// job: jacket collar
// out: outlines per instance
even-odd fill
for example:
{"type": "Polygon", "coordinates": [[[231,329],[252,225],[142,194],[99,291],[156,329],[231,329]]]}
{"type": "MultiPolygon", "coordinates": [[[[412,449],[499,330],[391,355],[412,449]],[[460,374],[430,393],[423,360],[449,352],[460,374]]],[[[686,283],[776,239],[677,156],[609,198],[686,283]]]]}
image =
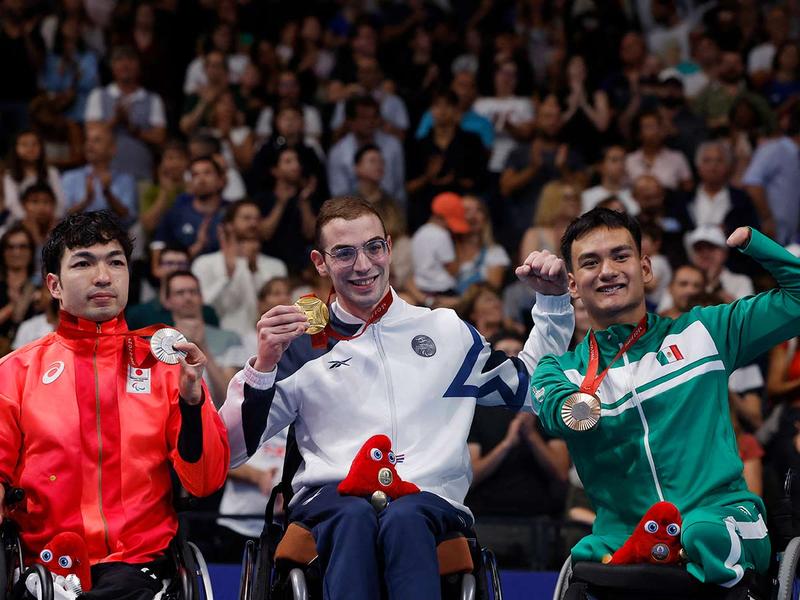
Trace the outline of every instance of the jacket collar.
{"type": "Polygon", "coordinates": [[[59,325],[57,331],[60,334],[78,331],[85,332],[97,333],[99,325],[99,331],[103,333],[118,333],[127,331],[128,327],[125,321],[123,313],[110,320],[100,323],[74,316],[62,310],[59,313],[59,325]]]}

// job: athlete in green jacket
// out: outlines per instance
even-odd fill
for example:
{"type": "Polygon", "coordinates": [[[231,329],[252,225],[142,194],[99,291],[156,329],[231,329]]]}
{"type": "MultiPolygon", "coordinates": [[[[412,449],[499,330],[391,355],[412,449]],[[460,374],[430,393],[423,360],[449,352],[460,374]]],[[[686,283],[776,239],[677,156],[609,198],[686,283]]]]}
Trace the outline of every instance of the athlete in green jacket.
{"type": "Polygon", "coordinates": [[[776,279],[780,288],[720,306],[696,308],[675,320],[645,313],[644,285],[653,278],[649,258],[641,255],[641,234],[635,219],[604,209],[594,209],[572,223],[562,239],[562,253],[568,265],[570,294],[584,301],[593,330],[575,350],[558,357],[550,355],[541,360],[531,381],[534,405],[547,432],[566,438],[573,461],[597,514],[592,534],[581,540],[572,550],[573,560],[598,561],[620,548],[646,511],[660,499],[675,503],[684,518],[680,541],[689,558],[687,568],[697,579],[732,587],[749,567],[761,572],[767,569],[770,553],[762,499],[747,490],[729,413],[728,375],[784,340],[800,334],[800,261],[776,243],[751,228],[738,228],[728,239],[729,246],[736,247],[762,264],[776,279]],[[592,391],[588,377],[591,338],[596,339],[598,374],[612,365],[594,393],[600,401],[600,419],[594,427],[583,432],[569,427],[569,398],[583,387],[592,391]]]}

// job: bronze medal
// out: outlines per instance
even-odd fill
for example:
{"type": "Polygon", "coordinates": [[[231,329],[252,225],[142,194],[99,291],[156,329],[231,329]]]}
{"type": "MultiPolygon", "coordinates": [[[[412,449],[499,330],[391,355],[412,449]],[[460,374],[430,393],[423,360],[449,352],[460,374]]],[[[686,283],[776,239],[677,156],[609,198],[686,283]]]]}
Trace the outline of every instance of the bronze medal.
{"type": "Polygon", "coordinates": [[[587,431],[594,428],[599,423],[601,411],[599,399],[594,395],[583,392],[576,392],[567,398],[561,410],[561,417],[565,424],[570,428],[576,431],[587,431]]]}
{"type": "Polygon", "coordinates": [[[304,312],[309,322],[309,326],[305,333],[311,335],[319,333],[323,331],[327,325],[329,320],[329,313],[327,305],[321,299],[311,296],[304,296],[297,300],[294,304],[304,312]]]}
{"type": "Polygon", "coordinates": [[[393,480],[393,476],[391,470],[384,467],[379,470],[378,475],[378,480],[380,484],[384,486],[388,486],[392,484],[393,480]]]}

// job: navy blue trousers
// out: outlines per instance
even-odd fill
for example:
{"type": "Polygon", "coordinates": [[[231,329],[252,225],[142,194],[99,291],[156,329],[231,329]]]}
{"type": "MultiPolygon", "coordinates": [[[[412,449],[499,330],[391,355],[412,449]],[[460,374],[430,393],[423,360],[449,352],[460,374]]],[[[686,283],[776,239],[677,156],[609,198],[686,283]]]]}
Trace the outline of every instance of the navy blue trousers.
{"type": "Polygon", "coordinates": [[[384,580],[389,600],[436,600],[441,597],[436,546],[439,539],[448,532],[465,530],[471,523],[471,518],[438,496],[427,492],[405,496],[391,502],[379,515],[365,498],[339,495],[335,484],[329,484],[316,490],[291,509],[292,520],[300,522],[310,529],[315,539],[323,573],[323,594],[325,600],[375,600],[381,597],[381,576],[384,580]]]}

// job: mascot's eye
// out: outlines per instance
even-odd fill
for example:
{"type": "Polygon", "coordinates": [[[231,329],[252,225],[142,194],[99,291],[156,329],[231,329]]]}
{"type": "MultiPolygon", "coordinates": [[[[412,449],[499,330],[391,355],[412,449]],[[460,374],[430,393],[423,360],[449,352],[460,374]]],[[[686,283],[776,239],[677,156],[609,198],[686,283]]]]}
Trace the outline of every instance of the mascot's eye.
{"type": "Polygon", "coordinates": [[[71,568],[73,563],[70,557],[65,555],[60,557],[59,558],[58,562],[60,567],[65,568],[71,568]]]}
{"type": "Polygon", "coordinates": [[[395,454],[391,451],[389,451],[387,455],[387,457],[390,463],[394,465],[395,463],[396,465],[396,459],[395,454]]]}
{"type": "Polygon", "coordinates": [[[383,454],[380,450],[376,448],[372,448],[370,452],[370,454],[371,458],[375,461],[379,461],[383,458],[383,454]]]}
{"type": "Polygon", "coordinates": [[[655,533],[658,531],[659,527],[657,523],[653,520],[650,520],[645,523],[645,530],[650,533],[655,533]]]}
{"type": "Polygon", "coordinates": [[[41,551],[40,555],[40,559],[44,562],[48,562],[52,560],[53,556],[52,552],[48,549],[45,549],[41,551]]]}
{"type": "Polygon", "coordinates": [[[667,526],[666,530],[669,535],[675,537],[673,536],[677,536],[680,532],[680,527],[678,524],[672,523],[667,526]]]}

